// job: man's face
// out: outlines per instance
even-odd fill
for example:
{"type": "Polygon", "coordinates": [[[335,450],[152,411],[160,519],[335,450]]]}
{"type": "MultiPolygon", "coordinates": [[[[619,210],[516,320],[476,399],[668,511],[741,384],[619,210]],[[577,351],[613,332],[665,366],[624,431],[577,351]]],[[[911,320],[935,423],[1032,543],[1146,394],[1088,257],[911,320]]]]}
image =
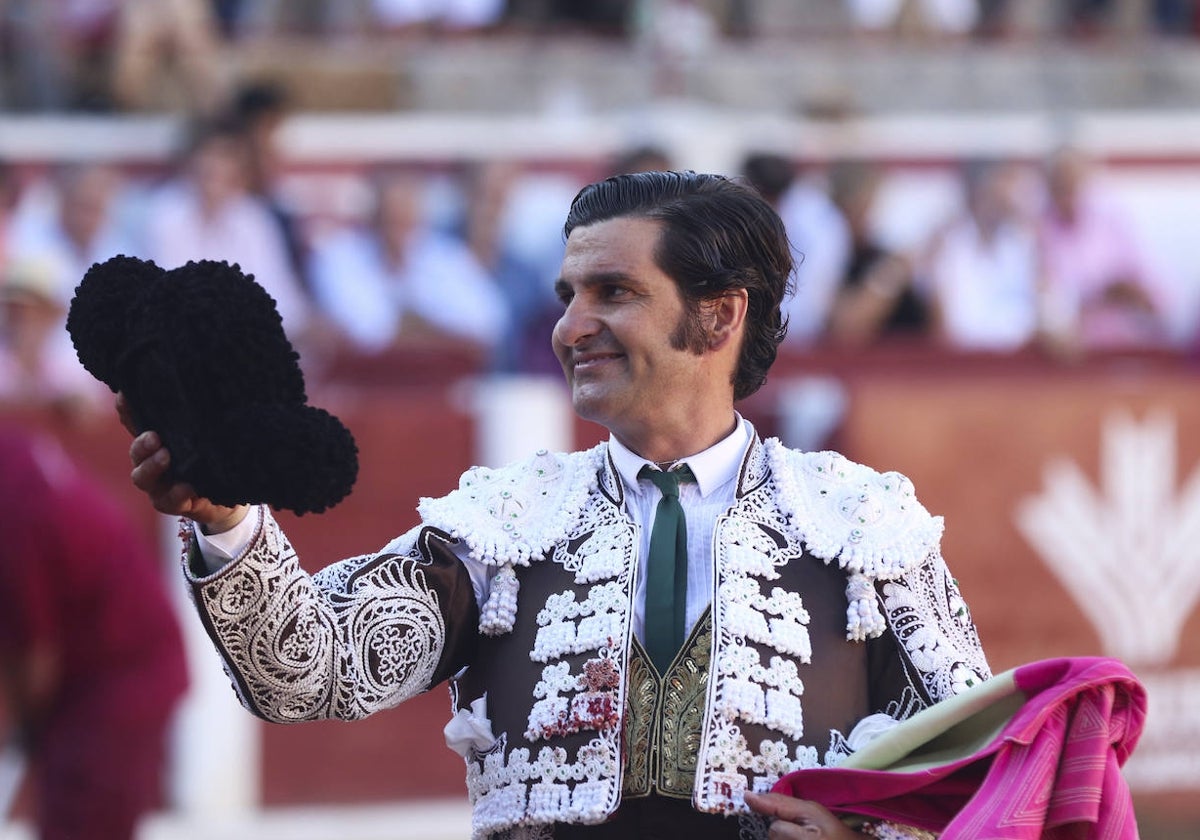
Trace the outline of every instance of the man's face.
{"type": "Polygon", "coordinates": [[[69,237],[82,248],[87,248],[101,230],[106,220],[116,184],[114,174],[104,168],[96,167],[79,174],[76,180],[65,193],[61,212],[62,226],[69,237]]]}
{"type": "Polygon", "coordinates": [[[194,183],[205,205],[211,208],[219,207],[246,188],[246,162],[243,148],[236,140],[226,137],[214,137],[206,140],[194,152],[190,164],[194,183]]]}
{"type": "Polygon", "coordinates": [[[604,425],[637,451],[637,442],[673,424],[686,423],[690,405],[707,399],[712,387],[702,327],[688,321],[685,304],[676,283],[655,264],[654,253],[661,229],[659,222],[640,218],[617,218],[574,229],[568,239],[557,291],[566,309],[553,330],[552,343],[570,387],[575,410],[582,417],[604,425]]]}
{"type": "Polygon", "coordinates": [[[415,178],[397,177],[382,186],[379,193],[376,220],[377,229],[390,256],[397,261],[406,252],[412,232],[420,225],[423,194],[423,184],[415,178]]]}

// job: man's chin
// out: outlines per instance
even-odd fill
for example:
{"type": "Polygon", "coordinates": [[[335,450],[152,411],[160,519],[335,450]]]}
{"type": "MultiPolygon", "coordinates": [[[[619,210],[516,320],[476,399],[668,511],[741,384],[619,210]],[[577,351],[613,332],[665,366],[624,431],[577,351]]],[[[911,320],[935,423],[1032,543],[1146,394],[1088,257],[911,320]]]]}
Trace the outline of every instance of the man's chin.
{"type": "Polygon", "coordinates": [[[572,404],[575,412],[580,418],[604,425],[604,419],[607,415],[605,409],[606,401],[597,388],[576,383],[572,389],[572,404]]]}

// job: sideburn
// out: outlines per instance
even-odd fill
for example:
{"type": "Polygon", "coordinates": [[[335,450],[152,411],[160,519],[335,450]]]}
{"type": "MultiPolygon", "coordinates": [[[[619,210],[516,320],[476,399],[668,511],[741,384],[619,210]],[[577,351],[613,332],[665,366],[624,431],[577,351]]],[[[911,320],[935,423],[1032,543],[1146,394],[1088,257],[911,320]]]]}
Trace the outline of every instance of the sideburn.
{"type": "Polygon", "coordinates": [[[671,332],[668,338],[670,346],[674,349],[688,351],[695,355],[702,355],[708,348],[709,342],[702,312],[705,301],[697,301],[685,300],[684,310],[671,332]]]}

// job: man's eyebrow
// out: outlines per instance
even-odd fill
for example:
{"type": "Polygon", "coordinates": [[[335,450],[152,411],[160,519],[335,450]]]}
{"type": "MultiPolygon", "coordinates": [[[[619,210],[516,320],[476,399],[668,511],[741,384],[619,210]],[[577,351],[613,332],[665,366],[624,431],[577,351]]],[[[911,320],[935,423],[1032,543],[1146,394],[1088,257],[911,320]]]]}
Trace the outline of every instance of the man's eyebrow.
{"type": "Polygon", "coordinates": [[[555,293],[561,296],[571,294],[575,287],[586,288],[612,284],[633,284],[637,282],[633,275],[620,271],[605,271],[588,275],[572,283],[561,277],[556,280],[554,284],[555,293]]]}

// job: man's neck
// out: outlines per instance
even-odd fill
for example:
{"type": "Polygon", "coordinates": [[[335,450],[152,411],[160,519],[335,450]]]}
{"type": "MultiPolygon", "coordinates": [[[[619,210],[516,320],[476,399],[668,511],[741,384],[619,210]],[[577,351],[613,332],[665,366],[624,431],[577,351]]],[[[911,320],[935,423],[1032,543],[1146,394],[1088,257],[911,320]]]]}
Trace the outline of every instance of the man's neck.
{"type": "MultiPolygon", "coordinates": [[[[676,465],[675,460],[683,461],[689,467],[702,495],[706,496],[736,477],[741,461],[752,438],[753,430],[749,423],[735,414],[735,425],[731,433],[710,446],[687,455],[679,459],[657,463],[658,468],[669,470],[676,465]]],[[[610,441],[609,452],[614,466],[628,487],[633,487],[638,484],[638,477],[645,464],[645,459],[631,450],[619,439],[613,436],[610,441]]]]}
{"type": "Polygon", "coordinates": [[[661,467],[668,467],[678,461],[708,449],[727,437],[736,429],[738,421],[737,415],[731,409],[727,417],[723,422],[694,427],[678,435],[657,433],[639,437],[627,436],[616,430],[610,430],[617,439],[633,453],[661,467]]]}

